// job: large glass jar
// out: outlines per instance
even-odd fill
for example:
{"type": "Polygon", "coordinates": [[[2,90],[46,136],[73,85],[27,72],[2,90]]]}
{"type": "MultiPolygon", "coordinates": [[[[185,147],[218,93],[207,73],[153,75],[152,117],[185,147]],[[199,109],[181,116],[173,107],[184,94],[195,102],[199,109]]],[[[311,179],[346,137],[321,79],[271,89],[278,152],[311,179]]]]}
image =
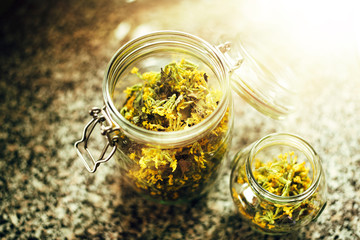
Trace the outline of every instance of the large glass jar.
{"type": "Polygon", "coordinates": [[[320,158],[312,147],[306,141],[299,137],[291,134],[281,133],[275,133],[267,136],[257,141],[238,153],[235,157],[232,163],[232,170],[230,182],[230,188],[235,206],[242,217],[255,229],[268,234],[283,234],[293,232],[317,219],[325,207],[327,200],[326,198],[327,192],[325,177],[322,167],[320,158]]]}
{"type": "Polygon", "coordinates": [[[233,111],[231,89],[233,89],[260,111],[274,118],[280,118],[292,110],[288,100],[291,92],[282,85],[284,78],[279,78],[277,74],[273,74],[263,64],[258,65],[256,60],[237,42],[235,56],[233,52],[229,54],[230,47],[228,43],[215,47],[203,40],[190,34],[173,31],[161,31],[142,36],[129,42],[119,49],[110,61],[103,83],[103,94],[105,106],[101,109],[96,107],[89,112],[94,117],[85,128],[83,138],[74,144],[86,167],[90,172],[94,172],[100,163],[108,161],[113,155],[118,162],[123,176],[135,190],[144,196],[162,203],[177,203],[186,202],[204,194],[216,180],[229,148],[233,118],[233,111]],[[120,111],[127,99],[125,92],[127,88],[140,83],[141,79],[133,73],[135,67],[140,73],[158,72],[166,65],[173,62],[183,61],[181,59],[194,63],[201,71],[206,73],[206,81],[210,89],[220,90],[221,94],[212,112],[200,122],[190,127],[176,131],[152,131],[136,125],[127,119],[120,111]],[[98,123],[101,127],[101,131],[108,141],[99,158],[94,158],[88,147],[88,140],[94,128],[98,123]],[[287,103],[280,100],[287,99],[287,103]]]}

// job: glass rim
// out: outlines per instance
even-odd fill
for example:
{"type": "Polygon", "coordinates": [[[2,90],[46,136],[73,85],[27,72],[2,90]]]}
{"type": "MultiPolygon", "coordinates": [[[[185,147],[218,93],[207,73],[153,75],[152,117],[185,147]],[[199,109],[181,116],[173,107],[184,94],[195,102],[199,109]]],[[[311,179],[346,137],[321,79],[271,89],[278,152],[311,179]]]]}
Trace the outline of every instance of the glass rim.
{"type": "Polygon", "coordinates": [[[168,30],[162,30],[149,33],[136,38],[126,43],[116,51],[108,64],[106,73],[103,82],[103,96],[105,105],[109,110],[113,122],[119,126],[125,134],[140,142],[162,146],[166,145],[176,147],[182,146],[189,143],[189,141],[195,141],[201,138],[208,132],[214,128],[223,117],[229,104],[229,97],[230,91],[227,70],[221,55],[218,49],[199,37],[184,32],[168,30]],[[218,105],[214,111],[199,123],[186,129],[175,131],[161,132],[148,130],[133,124],[124,117],[120,113],[113,102],[110,91],[109,82],[110,82],[109,75],[113,66],[119,58],[130,58],[132,50],[136,50],[139,46],[144,47],[148,47],[152,44],[143,42],[147,40],[156,40],[160,41],[165,39],[169,37],[168,41],[173,41],[177,43],[184,43],[187,41],[197,47],[199,47],[212,57],[219,65],[213,67],[222,78],[217,80],[226,86],[222,89],[223,93],[218,105]],[[145,44],[144,46],[140,44],[145,44]]]}

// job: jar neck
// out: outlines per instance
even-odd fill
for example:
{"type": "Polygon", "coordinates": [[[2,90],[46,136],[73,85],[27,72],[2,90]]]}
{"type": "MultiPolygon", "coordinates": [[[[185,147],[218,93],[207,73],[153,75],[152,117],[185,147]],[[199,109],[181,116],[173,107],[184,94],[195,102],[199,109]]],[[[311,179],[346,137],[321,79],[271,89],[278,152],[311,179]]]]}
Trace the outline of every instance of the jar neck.
{"type": "Polygon", "coordinates": [[[203,137],[217,126],[226,112],[231,98],[230,93],[228,77],[228,70],[223,64],[222,57],[218,49],[201,39],[192,35],[185,33],[173,31],[159,31],[142,36],[129,42],[119,49],[109,63],[103,84],[103,91],[104,101],[113,121],[122,131],[126,135],[137,142],[159,146],[163,146],[182,147],[203,137]],[[164,54],[168,51],[179,52],[178,54],[195,56],[203,62],[215,75],[223,94],[216,109],[206,118],[199,123],[189,128],[182,130],[170,132],[163,132],[151,131],[131,123],[121,115],[113,100],[113,95],[118,81],[126,81],[128,70],[137,60],[146,56],[151,56],[152,52],[162,51],[164,54]]]}
{"type": "Polygon", "coordinates": [[[250,150],[246,160],[245,169],[247,177],[251,186],[254,191],[258,196],[276,204],[296,204],[303,201],[313,195],[318,188],[321,180],[322,172],[322,168],[319,157],[311,145],[301,138],[295,135],[284,133],[275,133],[267,136],[254,143],[250,150]],[[291,196],[281,196],[271,193],[263,188],[256,180],[254,176],[253,171],[252,165],[255,158],[258,153],[264,149],[268,147],[274,146],[275,145],[285,145],[293,148],[300,151],[307,158],[304,160],[310,164],[313,175],[311,185],[303,192],[297,195],[291,196]]]}

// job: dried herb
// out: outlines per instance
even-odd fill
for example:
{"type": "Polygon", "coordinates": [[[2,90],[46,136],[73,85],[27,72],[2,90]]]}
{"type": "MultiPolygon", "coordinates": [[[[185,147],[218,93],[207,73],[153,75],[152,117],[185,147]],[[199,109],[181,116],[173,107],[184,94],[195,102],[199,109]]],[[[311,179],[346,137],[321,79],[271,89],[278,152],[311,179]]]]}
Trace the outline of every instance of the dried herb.
{"type": "Polygon", "coordinates": [[[255,171],[253,171],[254,176],[256,181],[266,190],[273,194],[286,197],[291,196],[297,195],[301,193],[307,189],[311,185],[311,180],[308,175],[309,170],[305,166],[305,162],[297,163],[297,157],[293,152],[282,154],[275,158],[271,161],[264,163],[259,159],[255,159],[255,171]]]}
{"type": "Polygon", "coordinates": [[[134,68],[131,72],[141,78],[144,83],[127,88],[127,100],[120,112],[127,119],[134,124],[149,130],[160,131],[176,131],[188,128],[200,122],[214,111],[221,96],[221,91],[217,90],[210,90],[208,86],[208,77],[205,72],[199,71],[197,66],[189,61],[183,59],[178,63],[171,63],[167,65],[159,72],[148,72],[140,74],[138,69],[134,68]]]}
{"type": "MultiPolygon", "coordinates": [[[[215,180],[223,158],[227,150],[228,126],[228,113],[227,111],[220,123],[205,137],[195,142],[180,148],[159,148],[151,147],[131,141],[125,136],[121,137],[125,140],[120,142],[120,148],[129,159],[126,173],[139,192],[164,201],[186,200],[203,191],[209,184],[215,180]]],[[[171,63],[160,69],[160,72],[150,72],[140,73],[137,68],[133,68],[131,72],[139,77],[142,82],[124,90],[127,95],[126,100],[119,112],[132,123],[143,128],[154,131],[177,131],[189,128],[205,119],[216,109],[222,94],[220,90],[212,90],[208,85],[209,76],[203,71],[198,70],[198,66],[191,62],[184,59],[176,63],[171,63]]]]}

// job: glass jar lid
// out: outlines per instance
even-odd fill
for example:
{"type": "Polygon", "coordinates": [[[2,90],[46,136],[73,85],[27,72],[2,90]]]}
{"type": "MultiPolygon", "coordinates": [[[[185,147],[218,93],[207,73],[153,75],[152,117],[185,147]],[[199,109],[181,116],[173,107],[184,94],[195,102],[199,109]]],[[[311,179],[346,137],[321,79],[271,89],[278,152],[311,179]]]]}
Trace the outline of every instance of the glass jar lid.
{"type": "Polygon", "coordinates": [[[231,66],[230,73],[230,85],[234,91],[256,109],[262,113],[275,119],[281,119],[295,111],[296,95],[297,97],[295,86],[296,78],[291,69],[270,53],[264,47],[259,45],[254,42],[250,43],[241,42],[240,37],[237,37],[235,41],[221,45],[219,48],[223,54],[228,65],[231,66]]]}

